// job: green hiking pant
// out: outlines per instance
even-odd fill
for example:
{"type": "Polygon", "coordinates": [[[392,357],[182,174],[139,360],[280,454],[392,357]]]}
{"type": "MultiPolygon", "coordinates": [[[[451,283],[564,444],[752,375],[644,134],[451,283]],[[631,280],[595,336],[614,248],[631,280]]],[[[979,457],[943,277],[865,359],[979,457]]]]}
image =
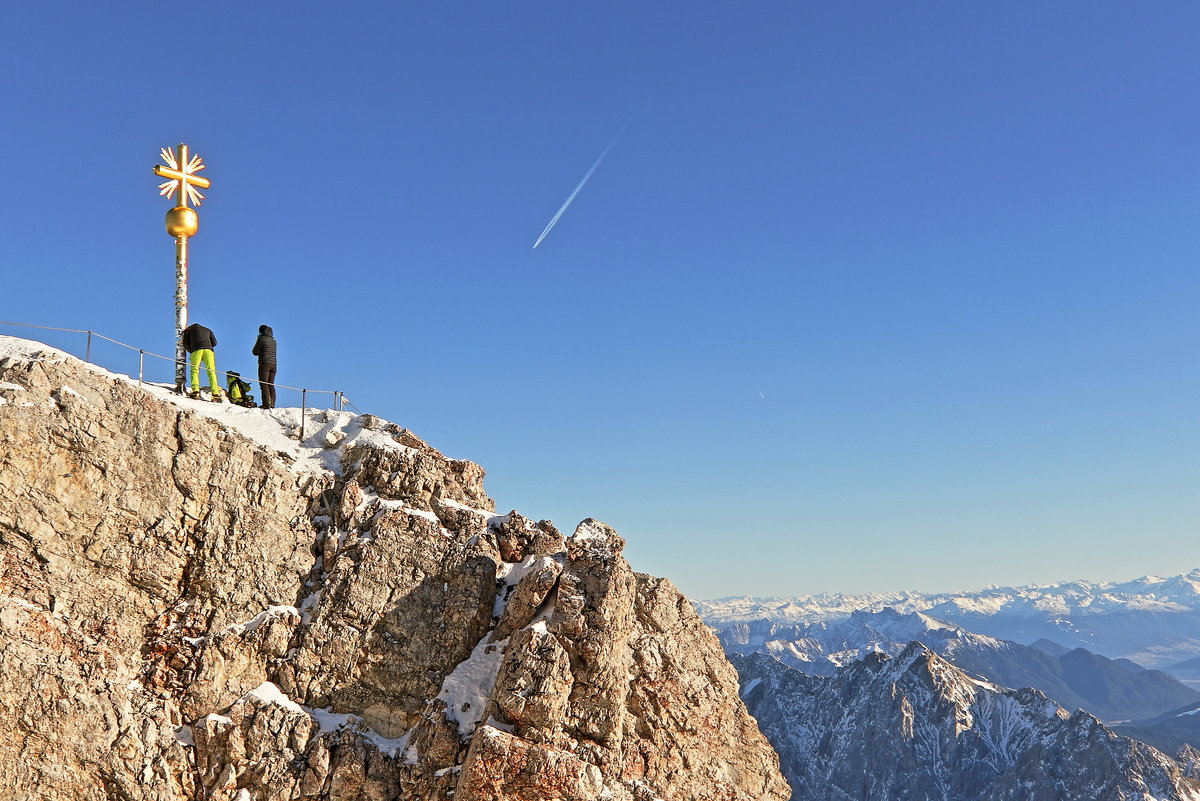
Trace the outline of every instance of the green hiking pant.
{"type": "Polygon", "coordinates": [[[212,397],[221,397],[221,392],[216,373],[214,355],[212,349],[198,349],[190,353],[189,361],[190,365],[190,388],[192,393],[199,393],[199,372],[202,362],[208,374],[210,390],[212,397]]]}

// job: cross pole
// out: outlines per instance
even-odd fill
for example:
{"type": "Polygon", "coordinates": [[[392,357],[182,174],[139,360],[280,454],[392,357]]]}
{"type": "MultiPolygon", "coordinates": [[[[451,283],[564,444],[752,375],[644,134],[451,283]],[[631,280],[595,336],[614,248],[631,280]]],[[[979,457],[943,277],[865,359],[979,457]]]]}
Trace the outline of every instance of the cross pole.
{"type": "Polygon", "coordinates": [[[211,181],[195,174],[205,168],[199,155],[192,155],[189,160],[187,144],[180,143],[175,149],[163,148],[160,152],[165,165],[155,165],[153,171],[156,175],[168,179],[158,187],[162,196],[176,200],[178,204],[167,212],[165,223],[167,233],[176,239],[176,290],[175,294],[176,340],[176,368],[175,375],[177,391],[184,392],[186,355],[181,337],[188,323],[187,300],[187,278],[188,274],[187,241],[198,230],[198,215],[188,205],[189,199],[198,207],[204,198],[197,188],[209,189],[211,181]]]}

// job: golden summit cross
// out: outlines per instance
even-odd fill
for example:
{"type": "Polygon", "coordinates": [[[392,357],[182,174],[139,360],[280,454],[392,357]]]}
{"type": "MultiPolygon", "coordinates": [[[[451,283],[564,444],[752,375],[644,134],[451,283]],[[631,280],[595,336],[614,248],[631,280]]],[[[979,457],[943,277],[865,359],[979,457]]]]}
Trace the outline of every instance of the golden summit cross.
{"type": "Polygon", "coordinates": [[[195,206],[200,206],[204,196],[196,187],[207,189],[212,185],[208,179],[195,174],[206,167],[198,155],[192,155],[189,161],[187,145],[181,143],[176,149],[164,148],[160,150],[161,156],[168,166],[158,165],[154,167],[154,174],[169,179],[159,186],[161,196],[168,197],[178,194],[178,204],[187,207],[189,198],[195,206]]]}
{"type": "Polygon", "coordinates": [[[198,189],[209,189],[211,181],[196,174],[205,167],[198,155],[189,156],[187,145],[182,143],[175,148],[162,148],[160,152],[165,165],[154,165],[153,173],[168,180],[159,185],[160,195],[177,200],[177,205],[167,212],[165,223],[167,232],[176,240],[176,290],[175,294],[176,338],[176,382],[178,391],[183,392],[185,351],[181,336],[188,323],[187,303],[188,257],[188,239],[198,231],[198,216],[194,209],[188,207],[189,200],[198,207],[205,196],[198,189]]]}

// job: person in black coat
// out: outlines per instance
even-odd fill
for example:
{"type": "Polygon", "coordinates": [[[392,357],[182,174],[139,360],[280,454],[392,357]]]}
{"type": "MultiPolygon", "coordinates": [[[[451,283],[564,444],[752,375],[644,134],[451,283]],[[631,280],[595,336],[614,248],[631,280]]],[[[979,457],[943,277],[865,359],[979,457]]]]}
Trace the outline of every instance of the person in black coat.
{"type": "Polygon", "coordinates": [[[260,325],[258,337],[251,353],[258,357],[258,380],[260,384],[261,408],[268,409],[273,408],[275,404],[275,390],[274,383],[276,372],[276,341],[273,336],[272,328],[266,325],[260,325]]]}
{"type": "Polygon", "coordinates": [[[189,398],[200,399],[199,370],[203,364],[209,377],[210,399],[215,402],[223,400],[220,386],[217,380],[213,350],[216,346],[217,339],[211,330],[197,323],[193,323],[182,331],[182,342],[185,350],[189,353],[190,381],[189,398]]]}

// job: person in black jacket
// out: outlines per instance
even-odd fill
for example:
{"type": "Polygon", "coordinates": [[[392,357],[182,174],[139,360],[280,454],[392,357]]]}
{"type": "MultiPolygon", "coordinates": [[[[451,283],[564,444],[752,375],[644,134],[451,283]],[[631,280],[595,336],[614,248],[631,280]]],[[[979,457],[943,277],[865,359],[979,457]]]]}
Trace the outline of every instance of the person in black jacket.
{"type": "Polygon", "coordinates": [[[258,357],[258,377],[261,393],[261,408],[268,409],[273,408],[275,404],[275,390],[274,383],[276,372],[276,344],[271,327],[264,325],[260,325],[258,337],[251,353],[258,357]]]}
{"type": "Polygon", "coordinates": [[[217,378],[213,349],[217,346],[217,339],[211,330],[197,323],[192,323],[183,332],[182,337],[184,349],[189,353],[190,377],[190,388],[189,397],[200,400],[199,370],[202,363],[209,377],[210,399],[215,402],[222,402],[222,393],[217,378]]]}

